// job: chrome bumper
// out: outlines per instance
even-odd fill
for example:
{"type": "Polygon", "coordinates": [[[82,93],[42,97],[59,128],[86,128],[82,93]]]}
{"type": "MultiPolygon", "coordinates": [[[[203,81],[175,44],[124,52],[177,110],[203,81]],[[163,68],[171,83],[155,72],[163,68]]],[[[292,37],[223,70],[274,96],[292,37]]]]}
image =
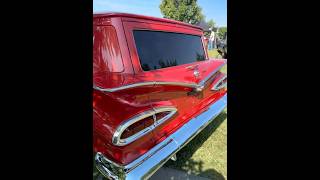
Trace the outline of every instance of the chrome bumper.
{"type": "Polygon", "coordinates": [[[122,166],[115,163],[105,158],[101,153],[97,152],[95,159],[97,169],[106,177],[113,179],[147,179],[161,167],[166,162],[173,156],[190,141],[200,132],[211,122],[213,121],[216,116],[220,114],[227,105],[227,94],[220,99],[209,107],[209,109],[196,117],[192,119],[175,132],[168,137],[168,138],[157,145],[140,157],[126,166],[122,166]]]}

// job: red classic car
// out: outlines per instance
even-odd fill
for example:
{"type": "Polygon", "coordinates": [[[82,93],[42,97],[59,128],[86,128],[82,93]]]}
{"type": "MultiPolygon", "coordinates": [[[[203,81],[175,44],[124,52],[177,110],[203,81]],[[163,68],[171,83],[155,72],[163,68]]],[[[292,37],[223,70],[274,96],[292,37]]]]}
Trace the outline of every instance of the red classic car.
{"type": "Polygon", "coordinates": [[[95,166],[104,176],[113,179],[147,179],[182,148],[222,112],[227,104],[227,76],[219,70],[226,64],[226,59],[209,59],[204,43],[203,30],[199,27],[173,20],[121,13],[103,13],[93,15],[93,133],[95,160],[95,166]]]}

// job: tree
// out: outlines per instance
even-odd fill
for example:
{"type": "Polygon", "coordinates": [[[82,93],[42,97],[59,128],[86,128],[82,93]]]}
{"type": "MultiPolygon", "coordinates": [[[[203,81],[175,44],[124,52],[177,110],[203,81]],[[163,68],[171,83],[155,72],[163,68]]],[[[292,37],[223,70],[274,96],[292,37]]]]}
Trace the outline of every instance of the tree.
{"type": "Polygon", "coordinates": [[[219,38],[221,39],[225,38],[224,37],[225,32],[227,32],[227,27],[220,27],[218,33],[219,38]]]}
{"type": "Polygon", "coordinates": [[[215,23],[211,18],[207,23],[210,28],[214,28],[215,27],[215,23]]]}
{"type": "Polygon", "coordinates": [[[167,18],[176,20],[192,24],[196,24],[200,22],[200,21],[204,19],[204,16],[201,11],[201,7],[197,5],[197,0],[162,0],[162,1],[159,7],[164,18],[167,18]]]}

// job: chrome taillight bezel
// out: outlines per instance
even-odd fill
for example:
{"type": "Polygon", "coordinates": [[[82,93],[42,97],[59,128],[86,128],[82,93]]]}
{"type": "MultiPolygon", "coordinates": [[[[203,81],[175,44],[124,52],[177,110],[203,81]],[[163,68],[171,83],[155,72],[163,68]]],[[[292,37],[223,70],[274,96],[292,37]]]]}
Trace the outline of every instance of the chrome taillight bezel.
{"type": "Polygon", "coordinates": [[[217,91],[219,90],[227,87],[227,81],[224,83],[222,82],[226,80],[227,80],[227,76],[226,74],[223,74],[223,76],[219,78],[220,79],[216,82],[215,83],[213,87],[212,86],[211,90],[217,91]]]}
{"type": "Polygon", "coordinates": [[[145,111],[129,119],[120,125],[119,125],[114,134],[112,139],[112,143],[117,146],[124,146],[129,144],[147,134],[152,131],[152,130],[172,117],[177,111],[178,110],[174,107],[159,107],[149,110],[145,111]],[[149,117],[152,116],[154,121],[154,123],[150,126],[138,132],[131,136],[121,140],[121,136],[124,131],[129,127],[135,123],[149,117]],[[160,112],[168,112],[170,113],[158,120],[155,115],[158,113],[162,113],[160,112]]]}

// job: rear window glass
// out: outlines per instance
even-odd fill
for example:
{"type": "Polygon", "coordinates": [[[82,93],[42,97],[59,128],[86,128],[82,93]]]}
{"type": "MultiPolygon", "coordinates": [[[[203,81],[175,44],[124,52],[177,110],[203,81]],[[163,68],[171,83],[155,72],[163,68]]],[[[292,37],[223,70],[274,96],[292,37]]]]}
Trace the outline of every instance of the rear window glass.
{"type": "Polygon", "coordinates": [[[164,68],[174,66],[205,60],[205,55],[200,36],[177,33],[154,31],[138,30],[134,30],[133,32],[136,45],[141,65],[143,70],[146,71],[164,68]]]}

